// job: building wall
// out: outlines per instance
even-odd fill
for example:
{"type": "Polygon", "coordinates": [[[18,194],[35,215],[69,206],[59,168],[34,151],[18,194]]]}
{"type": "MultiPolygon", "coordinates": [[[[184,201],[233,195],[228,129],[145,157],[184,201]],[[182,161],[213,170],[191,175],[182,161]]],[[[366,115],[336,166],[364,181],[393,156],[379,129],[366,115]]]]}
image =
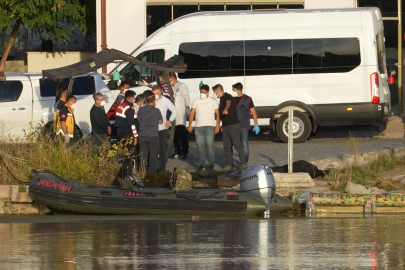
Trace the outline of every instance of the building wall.
{"type": "Polygon", "coordinates": [[[96,53],[94,52],[56,52],[52,53],[42,52],[27,52],[28,72],[42,72],[42,70],[57,68],[73,64],[86,59],[90,57],[96,53]]]}
{"type": "MultiPolygon", "coordinates": [[[[146,39],[146,0],[106,0],[106,25],[107,47],[119,50],[129,54],[146,39]]],[[[96,5],[97,19],[97,51],[101,51],[101,1],[98,0],[96,5]]],[[[109,64],[107,70],[108,72],[115,67],[115,64],[109,64]]]]}
{"type": "Polygon", "coordinates": [[[304,7],[306,9],[312,9],[331,8],[351,8],[356,7],[356,0],[309,0],[305,0],[304,7]]]}

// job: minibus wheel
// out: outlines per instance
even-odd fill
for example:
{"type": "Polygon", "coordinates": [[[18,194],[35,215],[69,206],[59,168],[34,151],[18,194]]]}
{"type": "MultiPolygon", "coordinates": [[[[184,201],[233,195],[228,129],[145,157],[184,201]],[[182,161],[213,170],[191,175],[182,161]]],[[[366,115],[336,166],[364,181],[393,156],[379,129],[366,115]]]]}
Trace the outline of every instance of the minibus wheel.
{"type": "MultiPolygon", "coordinates": [[[[309,118],[305,113],[298,111],[294,110],[293,129],[293,143],[301,143],[307,140],[311,133],[312,126],[311,122],[309,118]]],[[[289,116],[287,111],[277,120],[276,130],[279,137],[283,142],[288,142],[288,134],[289,116]]]]}

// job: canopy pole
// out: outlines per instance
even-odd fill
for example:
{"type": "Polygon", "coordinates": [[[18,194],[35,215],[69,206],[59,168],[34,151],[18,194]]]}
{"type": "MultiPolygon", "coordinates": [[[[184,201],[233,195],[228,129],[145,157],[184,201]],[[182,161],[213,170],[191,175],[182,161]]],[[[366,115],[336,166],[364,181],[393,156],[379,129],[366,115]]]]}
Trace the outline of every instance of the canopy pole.
{"type": "Polygon", "coordinates": [[[155,70],[153,70],[153,73],[155,77],[155,79],[158,85],[159,85],[161,89],[162,91],[162,85],[159,79],[158,80],[159,76],[159,72],[155,70]]]}
{"type": "MultiPolygon", "coordinates": [[[[166,154],[166,163],[170,155],[173,142],[174,138],[175,128],[175,122],[174,120],[171,124],[171,127],[169,139],[168,146],[166,154]]],[[[168,73],[164,72],[163,75],[166,83],[168,87],[169,94],[171,102],[174,104],[174,101],[173,90],[169,80],[168,73]]]]}
{"type": "Polygon", "coordinates": [[[68,90],[67,95],[71,95],[73,83],[74,82],[74,78],[72,76],[69,81],[68,90]]]}

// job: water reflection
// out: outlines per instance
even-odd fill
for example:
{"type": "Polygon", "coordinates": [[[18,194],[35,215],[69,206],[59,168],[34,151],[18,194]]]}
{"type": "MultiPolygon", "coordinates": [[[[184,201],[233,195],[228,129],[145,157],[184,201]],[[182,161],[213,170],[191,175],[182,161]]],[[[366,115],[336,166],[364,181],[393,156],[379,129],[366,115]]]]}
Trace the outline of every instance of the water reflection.
{"type": "MultiPolygon", "coordinates": [[[[405,266],[404,257],[403,216],[378,216],[373,218],[282,218],[266,220],[227,219],[201,220],[197,222],[186,220],[97,220],[70,223],[22,223],[24,218],[20,217],[18,223],[0,223],[0,261],[1,269],[157,269],[165,268],[172,269],[399,269],[405,266]]],[[[55,216],[53,222],[57,222],[59,217],[55,216]]]]}

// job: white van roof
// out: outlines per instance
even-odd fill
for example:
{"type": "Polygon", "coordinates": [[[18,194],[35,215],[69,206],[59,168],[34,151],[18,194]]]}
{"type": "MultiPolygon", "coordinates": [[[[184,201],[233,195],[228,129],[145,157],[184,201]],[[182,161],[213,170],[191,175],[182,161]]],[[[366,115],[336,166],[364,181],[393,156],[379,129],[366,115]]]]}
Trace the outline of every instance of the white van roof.
{"type": "Polygon", "coordinates": [[[361,24],[361,18],[360,13],[368,13],[370,15],[375,14],[376,7],[365,7],[363,8],[335,9],[307,9],[267,10],[226,11],[206,12],[202,12],[192,13],[178,18],[166,25],[171,27],[171,34],[194,31],[221,30],[239,29],[244,27],[245,29],[254,28],[282,28],[295,27],[342,26],[357,26],[361,24]],[[238,18],[243,16],[244,20],[238,18]]]}
{"type": "Polygon", "coordinates": [[[278,9],[280,10],[274,9],[250,10],[230,11],[213,11],[197,12],[188,14],[178,18],[166,24],[166,26],[171,24],[188,18],[195,17],[199,17],[212,15],[221,16],[247,15],[255,15],[262,14],[260,15],[269,14],[311,14],[318,13],[316,14],[323,13],[346,13],[361,12],[365,12],[374,13],[376,8],[374,7],[363,7],[359,8],[334,9],[278,9]]]}

